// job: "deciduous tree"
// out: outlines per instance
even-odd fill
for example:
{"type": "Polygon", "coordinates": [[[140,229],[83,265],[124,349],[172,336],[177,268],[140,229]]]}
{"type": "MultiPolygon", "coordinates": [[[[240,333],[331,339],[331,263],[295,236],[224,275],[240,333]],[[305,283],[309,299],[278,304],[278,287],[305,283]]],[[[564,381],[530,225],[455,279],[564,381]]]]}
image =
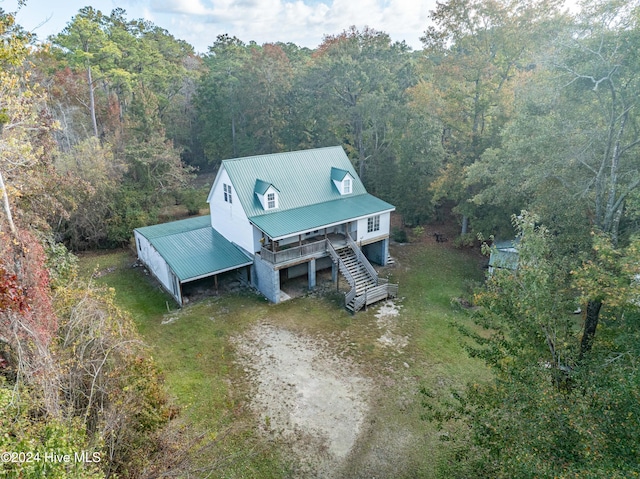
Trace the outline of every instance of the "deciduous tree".
{"type": "Polygon", "coordinates": [[[520,240],[518,269],[514,272],[499,270],[488,281],[486,287],[477,296],[477,322],[485,329],[481,332],[465,330],[465,334],[476,342],[468,348],[471,354],[484,360],[495,376],[488,384],[472,384],[445,407],[425,390],[429,416],[450,425],[452,420],[462,420],[469,429],[462,428],[463,436],[447,436],[453,440],[469,441],[456,449],[459,453],[442,474],[461,478],[457,471],[499,478],[524,477],[556,478],[560,477],[615,478],[629,477],[637,471],[638,448],[634,438],[640,431],[640,423],[634,420],[640,412],[639,394],[640,376],[635,363],[638,353],[638,323],[640,316],[637,304],[628,300],[640,292],[627,274],[638,272],[637,242],[625,257],[612,255],[610,250],[603,251],[600,264],[586,265],[581,289],[598,277],[600,285],[606,283],[604,295],[610,300],[603,309],[606,325],[601,337],[594,342],[591,356],[585,358],[581,355],[579,318],[574,312],[578,294],[561,258],[554,254],[552,237],[533,215],[523,214],[515,222],[520,240]]]}
{"type": "Polygon", "coordinates": [[[501,129],[512,114],[513,80],[518,73],[533,67],[534,51],[551,32],[549,25],[556,12],[557,1],[551,0],[524,2],[511,0],[487,1],[473,1],[452,0],[438,4],[431,16],[433,23],[422,38],[428,60],[424,79],[412,91],[413,100],[441,122],[442,133],[441,140],[448,156],[433,187],[435,200],[455,200],[457,213],[462,217],[462,233],[467,233],[469,217],[475,217],[479,220],[483,212],[469,200],[474,196],[474,189],[460,181],[469,166],[478,161],[485,150],[499,145],[501,129]]]}

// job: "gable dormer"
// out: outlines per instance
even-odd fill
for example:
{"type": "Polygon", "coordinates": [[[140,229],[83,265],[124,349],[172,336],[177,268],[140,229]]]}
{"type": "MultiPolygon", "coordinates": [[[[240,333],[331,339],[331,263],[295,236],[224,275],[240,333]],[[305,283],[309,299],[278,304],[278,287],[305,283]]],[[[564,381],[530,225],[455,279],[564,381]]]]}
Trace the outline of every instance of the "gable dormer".
{"type": "Polygon", "coordinates": [[[353,177],[348,171],[333,167],[331,169],[331,178],[334,184],[338,191],[342,195],[347,195],[352,193],[353,189],[353,177]]]}
{"type": "Polygon", "coordinates": [[[271,210],[279,208],[279,190],[272,184],[259,179],[257,179],[254,188],[254,193],[257,197],[261,204],[264,210],[271,210]]]}

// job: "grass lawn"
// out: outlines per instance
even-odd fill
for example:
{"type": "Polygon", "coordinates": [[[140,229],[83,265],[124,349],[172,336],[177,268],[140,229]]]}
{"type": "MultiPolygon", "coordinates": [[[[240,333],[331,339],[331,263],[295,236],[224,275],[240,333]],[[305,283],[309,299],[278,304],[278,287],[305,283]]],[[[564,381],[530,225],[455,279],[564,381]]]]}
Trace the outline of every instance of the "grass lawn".
{"type": "Polygon", "coordinates": [[[409,339],[404,348],[389,348],[381,344],[376,306],[352,316],[345,310],[338,293],[312,294],[276,305],[269,304],[261,295],[249,290],[214,296],[178,309],[172,299],[140,268],[133,268],[134,259],[128,251],[82,256],[80,274],[96,276],[95,283],[114,288],[118,304],[130,312],[164,374],[167,388],[195,430],[202,429],[227,434],[220,442],[220,456],[230,458],[213,477],[291,477],[289,455],[276,444],[264,440],[256,431],[255,420],[247,407],[251,390],[243,371],[236,361],[232,338],[240,335],[258,321],[265,321],[296,333],[326,342],[336,354],[351,358],[380,388],[371,399],[372,416],[377,423],[357,445],[350,474],[355,478],[365,470],[372,452],[386,443],[408,441],[398,464],[380,466],[379,477],[435,477],[435,463],[442,445],[433,426],[422,419],[420,387],[443,390],[486,378],[488,374],[482,365],[465,354],[458,333],[449,325],[455,321],[471,322],[464,313],[451,306],[451,299],[464,293],[466,280],[481,280],[483,275],[478,256],[441,244],[426,242],[406,245],[393,245],[391,252],[398,263],[380,272],[400,285],[399,312],[394,335],[409,339]]]}

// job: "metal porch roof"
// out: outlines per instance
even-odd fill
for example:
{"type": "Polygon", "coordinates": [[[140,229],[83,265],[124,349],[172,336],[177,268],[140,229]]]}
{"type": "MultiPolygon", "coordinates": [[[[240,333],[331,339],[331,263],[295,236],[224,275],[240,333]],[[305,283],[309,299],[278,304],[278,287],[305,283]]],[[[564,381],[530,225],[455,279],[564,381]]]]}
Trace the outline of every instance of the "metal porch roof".
{"type": "Polygon", "coordinates": [[[149,241],[166,262],[181,282],[191,281],[252,264],[252,260],[238,247],[229,241],[211,227],[210,215],[139,228],[135,230],[149,241]]]}
{"type": "Polygon", "coordinates": [[[322,203],[276,212],[270,214],[253,216],[249,218],[252,223],[271,238],[277,239],[301,232],[310,231],[323,228],[333,224],[337,224],[362,217],[394,210],[394,206],[370,194],[362,194],[354,196],[348,196],[322,203]]]}

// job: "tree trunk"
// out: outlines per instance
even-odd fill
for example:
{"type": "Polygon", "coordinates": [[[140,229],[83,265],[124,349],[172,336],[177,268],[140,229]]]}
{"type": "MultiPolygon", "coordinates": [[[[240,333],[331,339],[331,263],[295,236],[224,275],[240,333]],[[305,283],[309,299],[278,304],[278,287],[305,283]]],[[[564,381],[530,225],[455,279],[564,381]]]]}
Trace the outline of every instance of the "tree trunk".
{"type": "Polygon", "coordinates": [[[462,235],[467,234],[468,232],[468,227],[469,219],[467,215],[463,215],[462,219],[461,234],[462,235]]]}
{"type": "Polygon", "coordinates": [[[587,304],[587,308],[585,317],[584,330],[580,347],[580,360],[591,350],[595,336],[597,327],[599,320],[599,316],[602,305],[602,301],[598,300],[590,300],[587,304]]]}
{"type": "Polygon", "coordinates": [[[5,185],[3,178],[2,172],[0,170],[0,191],[2,195],[2,201],[3,207],[9,226],[11,232],[15,239],[18,235],[17,230],[14,223],[11,212],[10,205],[5,185]]]}
{"type": "Polygon", "coordinates": [[[96,116],[96,112],[94,91],[91,68],[89,64],[87,67],[87,80],[89,89],[90,107],[90,111],[94,133],[95,137],[99,137],[96,116]]]}

